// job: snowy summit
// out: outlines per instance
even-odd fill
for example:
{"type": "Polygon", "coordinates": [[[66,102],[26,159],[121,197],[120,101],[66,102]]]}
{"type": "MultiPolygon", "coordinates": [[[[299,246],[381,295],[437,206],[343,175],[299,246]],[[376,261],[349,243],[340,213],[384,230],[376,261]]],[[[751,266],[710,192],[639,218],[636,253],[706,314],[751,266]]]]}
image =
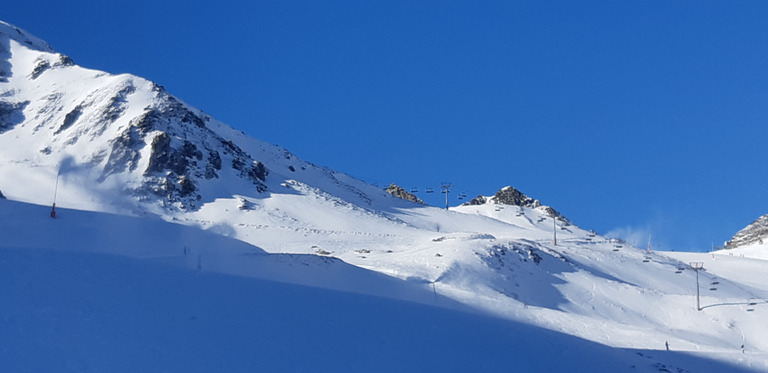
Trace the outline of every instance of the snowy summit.
{"type": "Polygon", "coordinates": [[[213,118],[145,78],[86,69],[22,29],[0,21],[0,265],[0,371],[458,371],[679,372],[768,370],[767,286],[756,279],[768,270],[768,262],[722,252],[714,254],[652,252],[582,229],[555,210],[511,187],[448,209],[426,206],[417,196],[393,185],[387,191],[340,172],[305,161],[283,148],[253,138],[213,118]]]}

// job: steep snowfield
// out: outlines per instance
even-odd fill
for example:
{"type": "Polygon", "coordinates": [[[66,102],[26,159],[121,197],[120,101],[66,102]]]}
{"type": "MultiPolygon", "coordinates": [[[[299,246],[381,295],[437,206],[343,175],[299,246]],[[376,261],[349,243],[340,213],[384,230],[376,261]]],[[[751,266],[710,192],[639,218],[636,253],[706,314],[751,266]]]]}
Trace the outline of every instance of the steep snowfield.
{"type": "Polygon", "coordinates": [[[506,370],[512,365],[530,371],[768,371],[768,326],[760,318],[768,309],[768,287],[760,282],[768,263],[735,256],[697,254],[646,252],[586,231],[533,203],[525,207],[488,203],[445,210],[403,201],[350,176],[307,162],[279,147],[252,138],[203,114],[143,78],[82,69],[32,36],[0,22],[0,189],[9,200],[0,200],[0,260],[5,269],[0,296],[9,306],[1,309],[0,361],[11,361],[10,370],[37,371],[49,366],[78,371],[100,371],[129,366],[121,351],[134,351],[143,357],[133,370],[209,370],[201,357],[210,352],[236,370],[252,369],[255,364],[290,370],[506,370]],[[702,310],[696,310],[696,274],[685,264],[704,261],[706,271],[699,271],[702,310]],[[55,193],[59,212],[57,220],[47,217],[55,193]],[[125,339],[126,349],[116,348],[125,339]]]}

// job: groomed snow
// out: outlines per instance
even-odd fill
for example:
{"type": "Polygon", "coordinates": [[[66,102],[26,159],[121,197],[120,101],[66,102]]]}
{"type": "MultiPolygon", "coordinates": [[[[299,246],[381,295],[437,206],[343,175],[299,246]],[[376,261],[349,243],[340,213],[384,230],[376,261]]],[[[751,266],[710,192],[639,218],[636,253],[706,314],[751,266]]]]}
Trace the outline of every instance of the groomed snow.
{"type": "MultiPolygon", "coordinates": [[[[574,372],[747,371],[744,364],[740,367],[709,359],[708,353],[684,352],[672,341],[673,352],[656,348],[616,348],[511,319],[464,310],[456,301],[428,292],[423,295],[439,306],[369,295],[293,284],[291,278],[307,279],[325,276],[328,264],[299,257],[282,257],[283,282],[221,274],[227,268],[206,269],[219,258],[225,261],[248,254],[272,257],[242,243],[173,224],[101,213],[62,210],[57,220],[48,219],[46,207],[0,200],[0,218],[4,223],[0,248],[0,337],[0,366],[3,371],[23,372],[222,371],[234,372],[257,371],[531,371],[574,372]],[[186,247],[193,253],[205,247],[210,249],[201,266],[193,254],[184,255],[173,235],[191,238],[186,247]]],[[[351,283],[377,283],[379,275],[373,272],[340,270],[332,274],[351,283]]],[[[419,294],[420,288],[404,280],[401,286],[419,294]]]]}

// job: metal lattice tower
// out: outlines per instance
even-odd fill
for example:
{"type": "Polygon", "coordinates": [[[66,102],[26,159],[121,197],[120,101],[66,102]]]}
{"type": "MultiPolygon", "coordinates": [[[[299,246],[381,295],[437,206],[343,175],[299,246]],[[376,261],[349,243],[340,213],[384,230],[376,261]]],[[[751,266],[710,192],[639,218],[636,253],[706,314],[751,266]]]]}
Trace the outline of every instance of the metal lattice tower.
{"type": "Polygon", "coordinates": [[[445,207],[446,211],[449,207],[449,204],[448,197],[450,190],[453,186],[452,183],[448,182],[442,182],[440,188],[441,186],[442,191],[445,195],[445,200],[446,204],[445,207]]]}
{"type": "Polygon", "coordinates": [[[697,311],[701,311],[700,302],[699,276],[699,270],[704,268],[703,267],[703,262],[693,262],[689,263],[691,268],[696,272],[696,284],[697,306],[697,311]]]}

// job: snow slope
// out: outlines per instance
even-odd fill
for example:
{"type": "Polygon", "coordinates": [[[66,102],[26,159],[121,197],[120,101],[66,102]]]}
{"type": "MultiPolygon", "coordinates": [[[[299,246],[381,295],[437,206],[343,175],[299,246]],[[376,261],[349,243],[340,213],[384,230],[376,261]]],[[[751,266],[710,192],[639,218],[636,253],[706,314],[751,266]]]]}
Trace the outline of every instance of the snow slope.
{"type": "Polygon", "coordinates": [[[259,364],[256,351],[264,351],[266,366],[303,370],[370,370],[423,370],[432,367],[463,371],[478,367],[496,371],[515,364],[525,371],[666,371],[768,371],[768,326],[759,319],[768,309],[768,288],[759,281],[768,263],[731,258],[700,274],[703,310],[696,310],[695,274],[685,263],[705,260],[709,254],[648,253],[581,228],[546,207],[532,202],[520,206],[489,203],[440,209],[401,200],[350,176],[304,161],[282,148],[256,140],[192,108],[153,83],[132,75],[114,75],[82,68],[24,31],[0,22],[0,189],[9,200],[0,200],[0,232],[5,278],[0,299],[9,299],[2,325],[22,347],[3,347],[3,354],[20,370],[36,371],[34,356],[20,352],[24,345],[48,352],[50,366],[70,366],[72,371],[101,371],[122,360],[114,342],[97,345],[110,335],[89,328],[80,344],[63,343],[77,334],[75,327],[94,320],[132,343],[130,348],[147,357],[146,368],[181,367],[205,367],[198,357],[210,352],[231,362],[233,371],[259,364]],[[208,322],[196,329],[191,319],[173,317],[199,307],[208,322]],[[93,303],[63,300],[50,289],[76,293],[93,303]],[[257,333],[263,329],[282,337],[273,347],[257,333]],[[59,207],[57,219],[47,218],[54,196],[59,207]],[[285,361],[299,350],[304,354],[298,363],[285,361]],[[128,291],[130,305],[113,296],[128,291]],[[278,301],[283,293],[302,298],[278,301]],[[91,348],[111,357],[90,356],[91,348]],[[238,336],[228,342],[227,329],[238,336]],[[190,285],[205,289],[191,294],[190,285]]]}
{"type": "MultiPolygon", "coordinates": [[[[249,248],[241,243],[172,224],[108,214],[64,210],[56,222],[46,217],[44,207],[0,200],[1,221],[8,222],[8,215],[18,216],[23,223],[4,228],[0,250],[0,314],[0,369],[11,372],[226,371],[230,372],[265,371],[564,371],[572,372],[747,371],[731,365],[684,352],[616,348],[504,318],[457,310],[450,300],[425,294],[441,307],[364,294],[296,285],[287,273],[288,283],[254,278],[219,274],[206,268],[208,261],[240,254],[249,248]],[[179,250],[174,234],[189,238],[190,251],[214,247],[199,270],[195,260],[188,262],[179,250]],[[125,234],[118,240],[103,238],[128,225],[135,234],[125,234]],[[38,237],[41,230],[58,229],[56,240],[38,237]],[[146,251],[160,251],[167,256],[146,257],[146,251]],[[159,232],[170,232],[167,243],[159,232]]],[[[310,260],[294,267],[284,265],[281,270],[303,278],[319,278],[329,275],[323,263],[310,260]]],[[[342,270],[332,274],[350,282],[379,282],[376,272],[342,270]]],[[[272,256],[251,248],[249,254],[272,256]]]]}

